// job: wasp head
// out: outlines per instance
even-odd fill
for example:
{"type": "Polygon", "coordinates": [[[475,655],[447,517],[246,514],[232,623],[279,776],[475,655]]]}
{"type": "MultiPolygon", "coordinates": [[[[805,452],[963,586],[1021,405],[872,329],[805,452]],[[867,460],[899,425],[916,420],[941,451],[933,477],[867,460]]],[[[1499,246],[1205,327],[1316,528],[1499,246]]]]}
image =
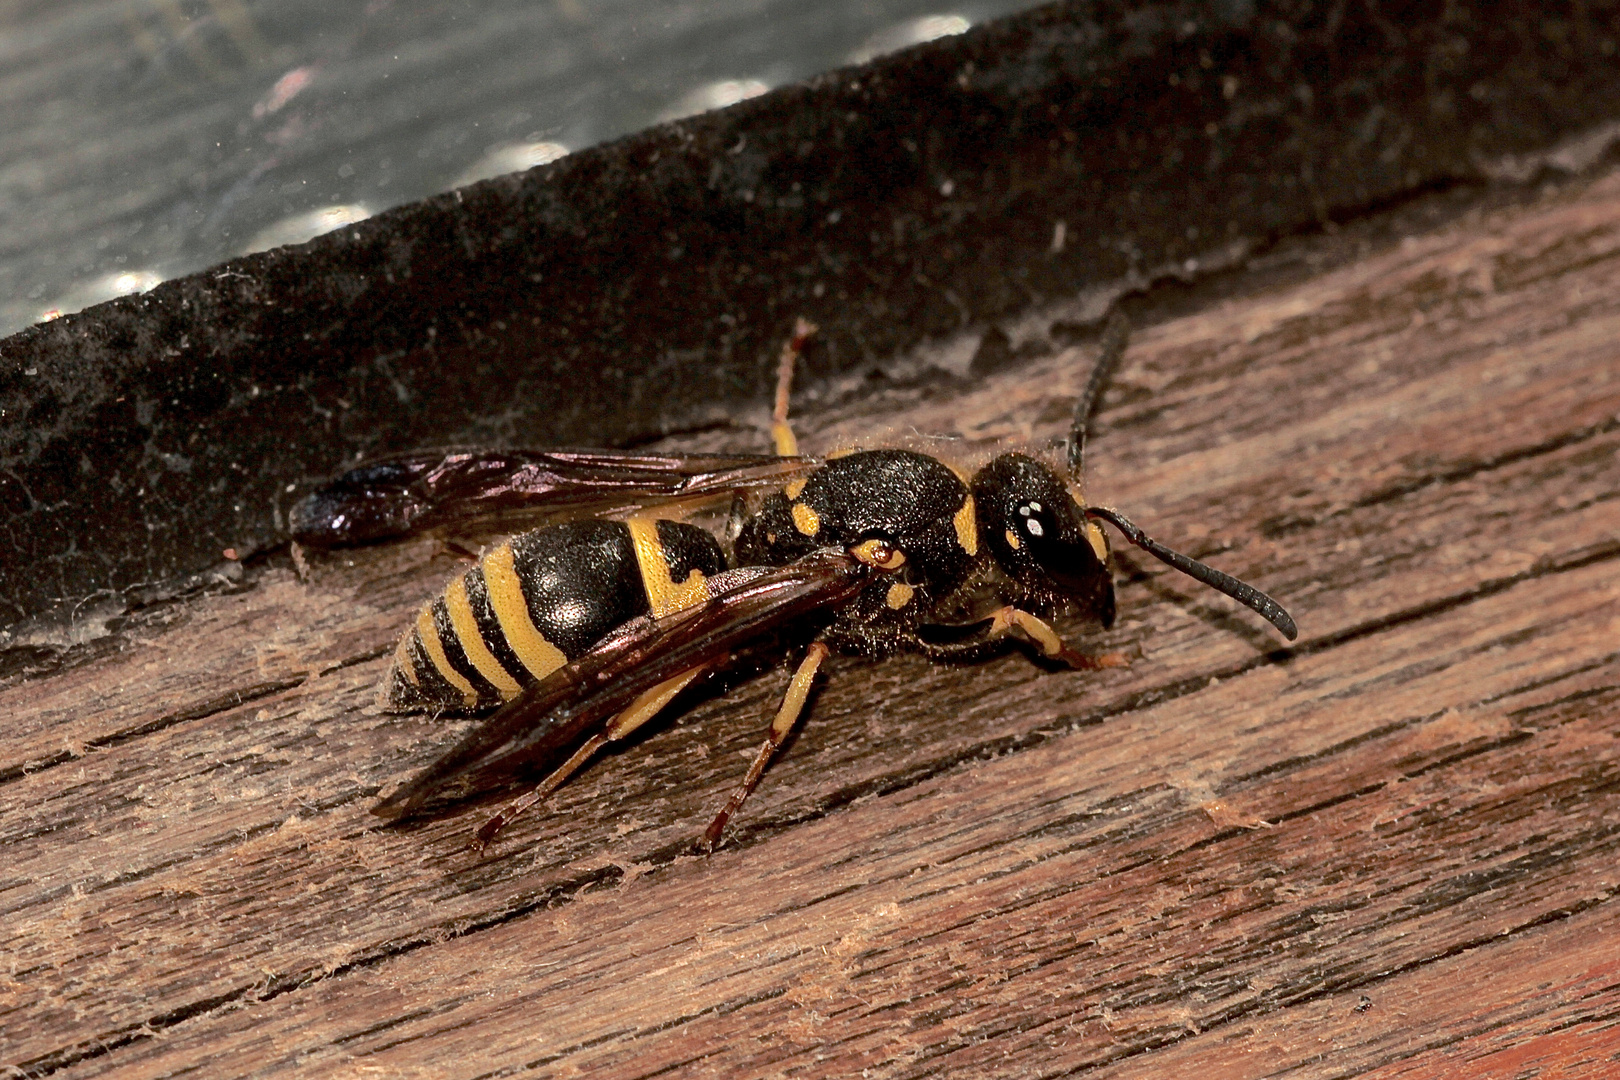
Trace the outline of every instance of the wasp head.
{"type": "Polygon", "coordinates": [[[976,506],[982,544],[1022,594],[1008,599],[1025,606],[1040,608],[1074,608],[1096,617],[1105,628],[1113,623],[1115,611],[1114,591],[1107,564],[1109,549],[1101,528],[1087,517],[1063,481],[1050,467],[1026,455],[1011,453],[996,458],[974,475],[971,486],[976,506]]]}

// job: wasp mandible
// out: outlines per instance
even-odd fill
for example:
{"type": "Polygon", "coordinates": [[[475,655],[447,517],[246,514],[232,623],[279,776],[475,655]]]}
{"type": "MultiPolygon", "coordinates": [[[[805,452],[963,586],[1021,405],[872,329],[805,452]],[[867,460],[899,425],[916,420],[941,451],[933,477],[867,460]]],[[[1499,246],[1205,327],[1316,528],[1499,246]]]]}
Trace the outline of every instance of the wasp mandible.
{"type": "Polygon", "coordinates": [[[804,649],[780,706],[743,780],[702,835],[711,851],[798,721],[819,668],[833,652],[877,658],[907,650],[941,661],[978,659],[1021,639],[1047,659],[1078,668],[1113,667],[1122,657],[1085,655],[1066,644],[1046,618],[1073,612],[1111,626],[1116,608],[1105,522],[1139,548],[1255,611],[1293,641],[1296,624],[1277,602],[1251,586],[1160,544],[1115,510],[1078,500],[1085,437],[1104,384],[1126,350],[1129,322],[1116,308],[1105,324],[1099,359],[1076,407],[1062,467],[1021,452],[1002,453],[968,476],[929,454],[878,448],[818,458],[799,456],[787,414],[793,367],[815,328],[801,318],[781,353],[773,422],[776,455],[655,455],[591,451],[433,451],[390,458],[356,468],[308,497],[293,511],[293,535],[300,544],[325,548],[526,513],[568,518],[519,534],[487,551],[424,607],[398,644],[383,692],[389,709],[491,714],[461,742],[374,808],[385,819],[407,818],[448,794],[505,783],[523,769],[552,764],[542,783],[483,824],[474,843],[481,848],[517,815],[549,795],[602,748],[644,725],[693,681],[788,639],[804,649]],[[701,508],[732,505],[731,558],[714,534],[685,520],[701,508]]]}

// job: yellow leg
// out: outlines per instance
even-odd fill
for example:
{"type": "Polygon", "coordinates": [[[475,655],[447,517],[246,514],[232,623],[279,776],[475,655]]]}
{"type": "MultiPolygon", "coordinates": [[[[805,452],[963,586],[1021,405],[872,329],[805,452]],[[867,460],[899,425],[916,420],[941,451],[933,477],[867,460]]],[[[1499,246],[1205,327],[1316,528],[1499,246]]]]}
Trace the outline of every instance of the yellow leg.
{"type": "Polygon", "coordinates": [[[791,680],[783,701],[744,779],[705,831],[703,840],[706,850],[712,851],[719,843],[727,822],[740,808],[759,783],[772,757],[794,727],[803,710],[814,678],[820,666],[831,652],[823,642],[813,642],[791,680]]]}
{"type": "Polygon", "coordinates": [[[785,345],[780,356],[772,428],[773,441],[778,456],[798,456],[796,439],[788,421],[789,398],[795,366],[809,338],[817,332],[817,326],[802,318],[796,320],[793,334],[785,345]]]}
{"type": "Polygon", "coordinates": [[[1071,667],[1081,669],[1098,669],[1128,666],[1129,659],[1122,653],[1112,653],[1093,655],[1079,652],[1066,644],[1051,626],[1034,615],[1013,607],[1004,607],[994,613],[988,637],[992,639],[1016,631],[1039,648],[1046,658],[1060,661],[1071,667]]]}
{"type": "Polygon", "coordinates": [[[480,828],[472,846],[481,851],[512,820],[550,795],[585,764],[604,744],[622,739],[658,714],[674,697],[706,669],[700,666],[659,684],[643,694],[627,708],[612,718],[604,728],[581,745],[569,759],[550,773],[539,785],[504,808],[480,828]]]}

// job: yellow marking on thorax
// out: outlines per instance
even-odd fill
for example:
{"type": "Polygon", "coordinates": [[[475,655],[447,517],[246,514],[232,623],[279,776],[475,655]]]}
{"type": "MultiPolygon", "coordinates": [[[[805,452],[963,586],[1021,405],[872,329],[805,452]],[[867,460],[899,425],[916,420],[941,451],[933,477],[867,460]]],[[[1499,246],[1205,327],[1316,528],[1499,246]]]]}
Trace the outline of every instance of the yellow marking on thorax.
{"type": "Polygon", "coordinates": [[[686,581],[678,583],[673,580],[663,546],[658,537],[656,520],[649,518],[632,518],[624,522],[628,528],[652,615],[657,619],[707,600],[709,596],[703,573],[693,568],[686,581]]]}
{"type": "Polygon", "coordinates": [[[452,581],[445,593],[446,608],[458,640],[470,661],[480,674],[498,690],[504,699],[509,700],[518,694],[520,687],[488,648],[479,631],[472,608],[463,576],[452,581]]]}
{"type": "Polygon", "coordinates": [[[432,612],[432,604],[422,608],[417,621],[417,633],[427,655],[441,676],[463,696],[466,706],[471,709],[477,703],[477,694],[470,682],[451,666],[440,639],[432,612]]]}
{"type": "Polygon", "coordinates": [[[826,454],[824,460],[829,461],[836,460],[860,452],[860,448],[854,446],[837,448],[826,454]]]}
{"type": "Polygon", "coordinates": [[[1007,529],[1004,534],[1008,545],[1015,551],[1021,549],[1021,539],[1013,530],[1007,529]]]}
{"type": "Polygon", "coordinates": [[[786,485],[783,490],[784,494],[790,501],[799,498],[806,485],[806,478],[799,478],[786,485]]]}
{"type": "Polygon", "coordinates": [[[402,637],[395,650],[394,663],[395,670],[401,673],[410,684],[419,688],[420,681],[410,649],[411,633],[407,632],[402,637]]]}
{"type": "Polygon", "coordinates": [[[962,506],[952,518],[959,544],[971,556],[977,556],[977,526],[974,499],[970,492],[966,497],[962,506]]]}
{"type": "Polygon", "coordinates": [[[820,530],[820,522],[819,515],[810,507],[802,503],[794,503],[791,508],[791,516],[796,528],[801,534],[812,537],[818,534],[820,530]]]}
{"type": "Polygon", "coordinates": [[[485,558],[482,565],[490,601],[505,640],[530,674],[539,680],[566,664],[567,658],[559,648],[545,638],[533,624],[515,567],[511,546],[509,542],[492,550],[485,558]]]}
{"type": "Polygon", "coordinates": [[[900,610],[910,603],[914,594],[914,587],[901,582],[896,582],[889,587],[886,594],[885,601],[888,607],[894,610],[900,610]]]}

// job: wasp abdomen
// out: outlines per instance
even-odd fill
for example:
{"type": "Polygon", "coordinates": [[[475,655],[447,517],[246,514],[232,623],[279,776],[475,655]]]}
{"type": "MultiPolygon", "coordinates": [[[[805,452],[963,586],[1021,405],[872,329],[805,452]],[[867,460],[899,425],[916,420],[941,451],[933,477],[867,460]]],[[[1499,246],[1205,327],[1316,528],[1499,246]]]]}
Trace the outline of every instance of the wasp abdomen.
{"type": "Polygon", "coordinates": [[[519,535],[486,553],[477,565],[452,581],[443,593],[422,608],[413,627],[401,638],[385,688],[385,706],[398,710],[483,711],[497,706],[588,650],[613,629],[643,614],[663,615],[707,598],[706,577],[725,571],[725,559],[715,539],[701,528],[676,522],[636,518],[628,522],[585,520],[539,529],[519,535]]]}

